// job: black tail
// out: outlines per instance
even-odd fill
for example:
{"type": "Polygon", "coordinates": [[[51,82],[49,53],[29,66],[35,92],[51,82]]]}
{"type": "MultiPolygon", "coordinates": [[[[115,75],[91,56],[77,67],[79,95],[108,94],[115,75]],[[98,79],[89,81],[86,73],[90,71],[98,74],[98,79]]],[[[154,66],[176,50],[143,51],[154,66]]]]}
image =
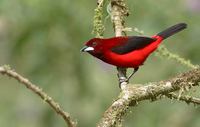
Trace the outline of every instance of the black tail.
{"type": "Polygon", "coordinates": [[[179,23],[175,25],[170,27],[159,33],[156,35],[163,37],[161,38],[165,39],[178,32],[181,31],[187,27],[187,24],[185,23],[179,23]]]}

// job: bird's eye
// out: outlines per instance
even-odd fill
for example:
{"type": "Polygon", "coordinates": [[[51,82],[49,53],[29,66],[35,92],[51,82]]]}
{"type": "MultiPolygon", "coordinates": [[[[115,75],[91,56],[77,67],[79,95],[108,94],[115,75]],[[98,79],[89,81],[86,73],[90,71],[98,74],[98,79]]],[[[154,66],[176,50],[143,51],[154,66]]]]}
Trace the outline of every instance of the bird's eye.
{"type": "Polygon", "coordinates": [[[97,42],[93,42],[92,45],[92,46],[96,46],[97,44],[97,42]]]}

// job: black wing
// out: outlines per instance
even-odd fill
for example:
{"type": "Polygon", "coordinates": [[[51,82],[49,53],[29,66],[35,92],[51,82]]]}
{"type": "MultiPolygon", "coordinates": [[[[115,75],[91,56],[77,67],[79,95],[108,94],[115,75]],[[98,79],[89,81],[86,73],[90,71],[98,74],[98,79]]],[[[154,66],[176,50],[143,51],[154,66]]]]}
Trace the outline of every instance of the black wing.
{"type": "Polygon", "coordinates": [[[130,52],[136,50],[140,49],[148,45],[156,40],[156,39],[148,37],[136,36],[131,36],[127,38],[129,39],[128,40],[125,44],[114,47],[111,49],[114,53],[121,54],[125,54],[130,52]]]}

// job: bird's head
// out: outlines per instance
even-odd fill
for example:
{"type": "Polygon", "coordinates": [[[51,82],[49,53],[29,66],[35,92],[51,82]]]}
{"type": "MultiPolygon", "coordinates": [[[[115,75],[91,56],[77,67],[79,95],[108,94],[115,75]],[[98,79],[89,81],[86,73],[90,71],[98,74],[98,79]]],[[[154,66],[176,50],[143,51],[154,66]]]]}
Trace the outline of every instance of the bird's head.
{"type": "Polygon", "coordinates": [[[94,56],[99,57],[102,55],[105,48],[105,45],[102,44],[104,43],[103,39],[98,38],[94,38],[85,43],[85,46],[79,51],[86,52],[87,52],[94,56]]]}

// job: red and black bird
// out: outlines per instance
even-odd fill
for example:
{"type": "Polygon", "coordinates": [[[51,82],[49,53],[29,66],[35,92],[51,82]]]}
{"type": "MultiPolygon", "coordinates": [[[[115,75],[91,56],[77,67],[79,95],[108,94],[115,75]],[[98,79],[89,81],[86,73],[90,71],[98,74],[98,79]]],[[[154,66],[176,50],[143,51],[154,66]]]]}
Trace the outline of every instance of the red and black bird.
{"type": "Polygon", "coordinates": [[[98,38],[94,38],[85,43],[85,46],[80,50],[83,52],[87,52],[97,58],[107,63],[118,67],[125,68],[134,68],[134,70],[132,74],[128,77],[128,79],[135,73],[144,62],[151,53],[156,50],[161,42],[165,39],[182,30],[186,28],[187,24],[183,23],[179,23],[175,25],[170,27],[159,33],[151,37],[139,36],[127,36],[115,37],[104,39],[98,38]]]}

